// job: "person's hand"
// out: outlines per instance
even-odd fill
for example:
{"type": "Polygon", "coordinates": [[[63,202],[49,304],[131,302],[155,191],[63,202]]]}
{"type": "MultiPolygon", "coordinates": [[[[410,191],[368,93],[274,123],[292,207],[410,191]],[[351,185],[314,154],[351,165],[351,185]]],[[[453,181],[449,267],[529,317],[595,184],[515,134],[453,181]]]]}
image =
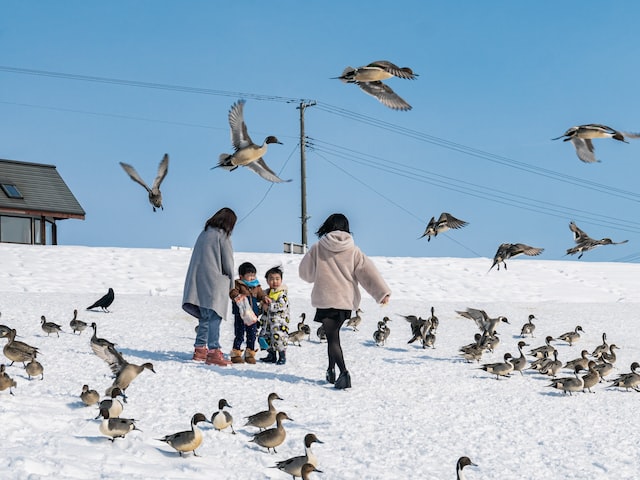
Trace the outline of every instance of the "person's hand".
{"type": "Polygon", "coordinates": [[[380,304],[382,305],[386,305],[388,304],[390,299],[390,295],[387,294],[381,301],[380,304]]]}

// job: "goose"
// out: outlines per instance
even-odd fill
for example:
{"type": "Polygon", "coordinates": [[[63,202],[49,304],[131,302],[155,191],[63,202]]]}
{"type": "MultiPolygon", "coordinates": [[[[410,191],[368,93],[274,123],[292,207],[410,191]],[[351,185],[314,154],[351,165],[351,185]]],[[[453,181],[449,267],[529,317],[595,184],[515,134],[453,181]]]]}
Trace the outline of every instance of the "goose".
{"type": "Polygon", "coordinates": [[[545,336],[545,345],[530,350],[529,354],[534,357],[539,358],[543,357],[545,354],[550,355],[555,351],[555,347],[554,347],[549,343],[554,340],[552,336],[545,336]]]}
{"type": "Polygon", "coordinates": [[[115,296],[113,288],[108,288],[108,292],[86,309],[87,310],[91,310],[95,308],[101,308],[103,312],[109,313],[108,307],[113,303],[115,296]]]}
{"type": "Polygon", "coordinates": [[[457,480],[465,480],[465,475],[464,477],[463,469],[468,466],[478,466],[478,465],[472,462],[468,457],[464,456],[459,458],[456,464],[456,470],[457,480]]]}
{"type": "Polygon", "coordinates": [[[214,428],[219,431],[223,430],[228,427],[230,427],[232,431],[232,434],[237,434],[233,428],[233,417],[229,412],[222,410],[226,407],[233,408],[227,402],[225,398],[219,400],[218,405],[218,411],[213,413],[211,417],[211,422],[214,428]]]}
{"type": "Polygon", "coordinates": [[[134,419],[119,418],[110,418],[108,409],[103,409],[99,412],[103,419],[100,424],[99,431],[104,435],[112,438],[108,439],[114,442],[115,438],[123,438],[130,432],[134,430],[140,430],[136,427],[134,419]]]}
{"type": "Polygon", "coordinates": [[[363,313],[361,309],[359,307],[356,311],[356,314],[347,321],[347,327],[352,327],[353,331],[357,331],[360,324],[362,320],[362,318],[360,314],[363,313]]]}
{"type": "Polygon", "coordinates": [[[542,365],[538,370],[540,373],[545,374],[554,378],[555,378],[562,367],[563,363],[562,361],[558,360],[558,353],[555,349],[553,353],[554,360],[550,360],[542,365]]]}
{"type": "Polygon", "coordinates": [[[603,352],[600,359],[611,364],[613,364],[616,362],[617,358],[616,354],[614,350],[619,349],[619,347],[615,344],[611,344],[609,347],[609,352],[603,352]]]}
{"type": "Polygon", "coordinates": [[[565,363],[564,368],[567,368],[573,370],[577,364],[583,366],[583,370],[588,370],[589,358],[588,359],[589,353],[587,350],[582,350],[581,357],[571,360],[565,363]]]}
{"type": "Polygon", "coordinates": [[[592,394],[591,388],[600,382],[600,376],[599,372],[595,369],[596,363],[593,361],[589,361],[587,365],[588,373],[582,376],[583,384],[583,391],[587,390],[592,394]]]}
{"type": "Polygon", "coordinates": [[[601,356],[603,352],[605,352],[609,350],[609,345],[606,340],[606,334],[607,333],[603,332],[602,337],[602,343],[595,348],[591,354],[592,358],[600,359],[601,356]]]}
{"type": "Polygon", "coordinates": [[[278,412],[276,416],[276,427],[267,429],[254,434],[253,438],[249,441],[257,444],[267,449],[267,451],[271,450],[275,453],[278,453],[274,448],[280,445],[286,440],[286,432],[282,424],[283,420],[293,420],[284,412],[278,412]]]}
{"type": "Polygon", "coordinates": [[[323,473],[322,471],[317,469],[313,464],[309,463],[306,464],[301,467],[301,476],[302,480],[310,480],[310,473],[313,472],[323,473]]]}
{"type": "Polygon", "coordinates": [[[499,380],[500,376],[509,377],[514,368],[513,364],[509,361],[513,356],[509,353],[504,353],[504,362],[493,363],[487,364],[483,364],[480,368],[485,371],[492,374],[496,375],[496,379],[499,380]]]}
{"type": "Polygon", "coordinates": [[[277,393],[273,392],[268,395],[268,410],[262,411],[246,417],[248,421],[244,424],[246,425],[257,427],[263,430],[271,426],[276,420],[277,411],[273,405],[274,400],[283,400],[277,393]]]}
{"type": "Polygon", "coordinates": [[[352,83],[357,85],[366,93],[374,97],[384,105],[392,109],[404,111],[413,109],[406,101],[399,96],[387,85],[381,81],[393,77],[412,80],[419,76],[406,66],[401,68],[390,62],[385,60],[381,60],[370,63],[367,65],[355,68],[349,66],[345,68],[340,76],[335,78],[340,80],[345,83],[352,83]]]}
{"type": "Polygon", "coordinates": [[[110,418],[114,418],[119,417],[123,410],[123,405],[121,401],[117,398],[121,393],[120,389],[115,388],[110,391],[109,397],[101,401],[98,406],[99,412],[100,412],[96,418],[100,418],[104,409],[108,412],[110,418]]]}
{"type": "Polygon", "coordinates": [[[85,384],[82,388],[82,391],[80,395],[81,400],[86,406],[90,406],[98,403],[99,399],[99,395],[97,391],[89,388],[89,386],[85,384]]]}
{"type": "Polygon", "coordinates": [[[525,335],[529,335],[533,338],[534,337],[533,332],[534,332],[536,327],[534,323],[533,324],[533,319],[536,318],[533,314],[529,314],[528,319],[528,321],[522,325],[521,332],[521,337],[525,337],[525,335]]]}
{"type": "Polygon", "coordinates": [[[525,355],[521,349],[525,346],[529,346],[523,341],[519,341],[517,346],[519,353],[519,357],[512,357],[511,362],[514,368],[514,371],[519,371],[523,375],[523,371],[527,365],[527,360],[525,355]]]}
{"type": "Polygon", "coordinates": [[[561,340],[567,342],[571,346],[576,342],[580,340],[581,336],[578,332],[584,332],[581,326],[579,325],[575,327],[574,331],[567,332],[557,337],[557,340],[561,340]]]}
{"type": "Polygon", "coordinates": [[[15,340],[16,332],[15,328],[11,330],[7,336],[8,340],[3,349],[4,355],[11,361],[10,366],[16,361],[21,362],[26,366],[26,362],[35,357],[39,353],[37,348],[29,345],[23,342],[17,341],[15,340]]]}
{"type": "Polygon", "coordinates": [[[502,322],[505,323],[510,324],[506,316],[499,316],[494,318],[490,318],[487,313],[483,310],[472,308],[468,308],[464,311],[457,311],[455,312],[462,316],[474,320],[481,332],[486,332],[490,336],[494,334],[498,325],[502,322]]]}
{"type": "Polygon", "coordinates": [[[631,372],[629,373],[622,374],[612,381],[611,387],[615,387],[624,388],[628,391],[630,388],[640,393],[640,374],[636,370],[640,368],[640,364],[637,362],[633,362],[630,367],[631,372]]]}
{"type": "Polygon", "coordinates": [[[310,335],[311,331],[310,326],[305,323],[306,315],[303,311],[300,316],[301,320],[298,324],[298,330],[304,332],[304,334],[308,335],[310,340],[310,335]]]}
{"type": "Polygon", "coordinates": [[[512,243],[502,243],[498,248],[494,257],[492,265],[489,270],[490,271],[493,267],[497,265],[497,270],[500,270],[500,263],[502,263],[505,270],[507,269],[506,260],[522,254],[530,256],[536,256],[540,254],[544,251],[544,248],[532,247],[522,243],[510,244],[512,243]]]}
{"type": "Polygon", "coordinates": [[[578,260],[583,256],[584,252],[591,250],[602,245],[617,245],[627,243],[628,240],[617,242],[612,241],[610,238],[604,238],[597,240],[590,237],[583,231],[572,221],[569,226],[574,235],[574,240],[577,246],[567,249],[566,255],[573,255],[579,252],[578,260]]]}
{"type": "Polygon", "coordinates": [[[290,458],[276,463],[275,468],[276,468],[295,477],[302,477],[302,467],[306,464],[310,464],[316,468],[318,461],[315,455],[312,451],[311,447],[313,443],[324,443],[318,439],[315,434],[310,433],[305,435],[304,439],[305,453],[304,455],[290,458]]]}
{"type": "Polygon", "coordinates": [[[73,318],[70,322],[69,325],[71,328],[74,334],[77,332],[81,333],[87,328],[88,324],[85,322],[81,320],[77,319],[78,312],[77,309],[74,309],[73,314],[73,318]]]}
{"type": "Polygon", "coordinates": [[[424,232],[420,238],[427,236],[427,241],[430,241],[431,236],[436,237],[438,233],[442,233],[452,229],[458,229],[468,225],[468,222],[456,218],[452,215],[443,211],[437,221],[432,216],[424,232]]]}
{"type": "Polygon", "coordinates": [[[576,151],[577,156],[582,162],[589,163],[600,162],[596,158],[594,153],[595,149],[591,139],[602,138],[612,138],[621,142],[628,143],[625,139],[625,135],[629,138],[640,138],[640,134],[625,132],[621,132],[605,125],[597,124],[587,124],[571,127],[562,135],[551,140],[557,140],[562,138],[564,142],[571,141],[576,151]]]}
{"type": "Polygon", "coordinates": [[[563,391],[563,394],[569,393],[570,396],[574,392],[579,392],[583,391],[584,387],[584,382],[582,378],[577,375],[582,370],[583,370],[582,366],[578,365],[574,368],[575,377],[571,377],[559,378],[554,380],[547,386],[558,389],[563,391]]]}
{"type": "Polygon", "coordinates": [[[61,330],[61,326],[53,322],[51,322],[47,321],[45,316],[43,314],[41,317],[41,327],[44,332],[46,332],[48,337],[51,333],[55,333],[59,338],[59,333],[61,330]]]}
{"type": "Polygon", "coordinates": [[[186,452],[193,452],[194,456],[198,456],[196,450],[201,444],[203,440],[203,435],[201,431],[196,425],[200,422],[207,422],[205,415],[201,413],[197,413],[192,416],[191,423],[191,430],[183,431],[165,436],[157,440],[166,443],[175,449],[181,457],[186,452]]]}
{"type": "Polygon", "coordinates": [[[43,371],[44,373],[44,369],[42,364],[35,359],[35,355],[32,355],[30,362],[26,364],[25,369],[28,375],[28,378],[37,377],[39,374],[41,377],[42,381],[44,377],[43,371]]]}
{"type": "Polygon", "coordinates": [[[9,394],[14,395],[12,388],[17,388],[17,383],[9,375],[4,372],[6,368],[4,364],[0,364],[0,391],[5,391],[3,390],[9,389],[9,394]]]}
{"type": "Polygon", "coordinates": [[[119,162],[120,165],[130,178],[135,182],[142,186],[148,193],[148,198],[154,213],[158,207],[163,210],[162,197],[160,186],[168,172],[169,155],[165,153],[158,167],[156,176],[151,187],[148,186],[135,169],[134,167],[129,164],[123,162],[119,162]]]}
{"type": "Polygon", "coordinates": [[[267,151],[267,146],[274,143],[283,144],[274,136],[269,136],[265,138],[264,142],[261,146],[254,144],[248,133],[246,125],[244,121],[243,114],[244,100],[240,100],[233,104],[229,112],[228,118],[231,130],[231,142],[234,148],[234,153],[230,154],[224,153],[220,155],[218,164],[215,168],[219,167],[231,171],[235,170],[239,166],[244,166],[250,169],[266,180],[274,183],[289,182],[292,180],[284,180],[278,177],[267,165],[262,157],[267,151]]]}

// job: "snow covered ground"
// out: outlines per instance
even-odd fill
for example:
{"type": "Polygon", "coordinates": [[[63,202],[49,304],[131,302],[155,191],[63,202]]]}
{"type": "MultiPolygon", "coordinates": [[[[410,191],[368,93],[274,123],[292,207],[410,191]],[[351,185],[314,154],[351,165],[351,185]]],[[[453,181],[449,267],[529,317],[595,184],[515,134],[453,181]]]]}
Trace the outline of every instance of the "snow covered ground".
{"type": "MultiPolygon", "coordinates": [[[[495,352],[485,354],[481,363],[500,361],[506,351],[515,354],[521,326],[533,312],[537,329],[527,349],[541,345],[546,334],[556,337],[580,324],[585,331],[577,345],[555,342],[563,362],[580,356],[582,348],[592,351],[606,331],[608,341],[619,346],[616,374],[628,372],[632,361],[640,361],[640,330],[637,326],[640,298],[640,264],[515,259],[508,262],[508,270],[488,271],[491,259],[373,257],[393,292],[390,304],[383,309],[363,294],[361,330],[342,329],[343,346],[354,387],[340,392],[325,383],[326,346],[315,337],[316,323],[310,339],[288,349],[288,364],[281,366],[262,364],[219,368],[191,362],[195,321],[180,309],[182,290],[190,249],[143,249],[4,245],[0,245],[0,323],[15,328],[21,340],[40,348],[45,380],[29,379],[21,365],[7,366],[7,371],[17,382],[13,397],[7,390],[0,392],[0,478],[31,479],[45,478],[99,479],[196,478],[198,474],[221,479],[285,479],[291,477],[272,467],[276,462],[303,453],[303,436],[311,431],[325,443],[313,445],[322,473],[312,473],[311,479],[454,479],[457,457],[468,455],[478,466],[465,469],[467,480],[504,478],[535,479],[640,479],[640,438],[638,410],[640,395],[599,384],[590,393],[567,395],[548,387],[549,379],[531,370],[500,381],[458,356],[459,347],[472,341],[477,327],[454,311],[472,307],[485,309],[491,316],[506,315],[511,323],[499,326],[501,342],[495,352]],[[89,347],[90,331],[74,336],[68,325],[76,308],[82,321],[97,323],[99,336],[114,341],[128,362],[152,362],[157,374],[145,370],[131,385],[122,417],[134,418],[139,429],[112,443],[99,432],[96,407],[84,407],[79,398],[83,383],[103,393],[112,382],[108,366],[89,347]],[[205,439],[196,456],[181,457],[158,437],[189,428],[191,415],[202,411],[209,419],[221,397],[229,400],[237,434],[215,431],[210,424],[201,424],[205,439]],[[245,426],[243,417],[264,409],[269,392],[277,392],[284,400],[275,404],[294,420],[285,423],[287,438],[274,455],[248,441],[257,429],[245,426]],[[401,315],[428,315],[432,305],[440,320],[435,349],[422,349],[417,343],[409,345],[410,327],[401,315]],[[84,309],[113,286],[116,296],[110,314],[84,309]],[[376,347],[371,336],[382,316],[390,317],[391,336],[385,346],[376,347]],[[61,337],[47,336],[40,328],[40,315],[63,326],[61,337]]],[[[236,252],[236,265],[247,260],[256,264],[261,281],[267,268],[282,262],[294,320],[303,312],[312,317],[310,286],[297,278],[298,255],[236,252]]],[[[222,343],[227,354],[232,344],[232,323],[227,319],[222,325],[222,343]]]]}

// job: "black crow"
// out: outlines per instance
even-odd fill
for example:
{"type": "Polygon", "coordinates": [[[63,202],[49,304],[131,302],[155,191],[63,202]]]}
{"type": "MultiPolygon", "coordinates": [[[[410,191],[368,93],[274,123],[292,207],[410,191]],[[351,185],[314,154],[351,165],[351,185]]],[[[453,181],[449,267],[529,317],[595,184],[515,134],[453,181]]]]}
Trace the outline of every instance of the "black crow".
{"type": "Polygon", "coordinates": [[[93,304],[86,309],[89,310],[100,307],[104,312],[109,312],[108,308],[114,300],[114,290],[111,288],[109,288],[108,292],[102,297],[93,304]]]}

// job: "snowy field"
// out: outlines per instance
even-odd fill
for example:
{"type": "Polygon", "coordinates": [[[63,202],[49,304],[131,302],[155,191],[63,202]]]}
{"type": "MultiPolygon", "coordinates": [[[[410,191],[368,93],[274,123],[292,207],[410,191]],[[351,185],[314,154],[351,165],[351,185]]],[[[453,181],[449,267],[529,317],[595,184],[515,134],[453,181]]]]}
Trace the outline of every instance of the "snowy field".
{"type": "MultiPolygon", "coordinates": [[[[21,340],[40,348],[45,380],[29,379],[22,365],[7,366],[7,373],[17,381],[17,389],[0,391],[0,478],[141,479],[153,478],[286,479],[291,477],[272,467],[276,461],[303,454],[303,437],[312,431],[325,443],[313,445],[322,473],[312,473],[312,479],[454,479],[456,459],[466,454],[479,466],[465,468],[466,480],[506,478],[529,479],[640,479],[639,393],[609,387],[605,381],[588,393],[566,395],[548,386],[550,379],[532,370],[499,380],[460,358],[458,348],[471,342],[478,327],[455,313],[468,307],[483,308],[492,316],[505,315],[511,323],[498,326],[501,342],[494,353],[486,353],[481,362],[500,362],[505,352],[517,353],[520,329],[530,313],[536,316],[535,338],[527,338],[528,349],[542,345],[546,334],[556,337],[581,325],[585,331],[576,345],[554,341],[563,362],[580,356],[581,349],[594,350],[605,331],[609,342],[620,346],[613,376],[629,371],[631,362],[640,360],[640,264],[516,259],[508,262],[508,270],[488,271],[492,259],[416,258],[373,257],[393,292],[389,306],[382,308],[363,294],[361,330],[342,329],[342,341],[354,388],[339,392],[324,382],[327,346],[318,340],[313,322],[311,338],[289,348],[287,365],[237,365],[221,368],[191,362],[195,321],[181,310],[182,286],[191,251],[187,249],[140,249],[4,245],[0,245],[0,323],[16,329],[21,340]],[[112,340],[130,363],[152,362],[157,374],[145,370],[131,385],[122,417],[135,419],[139,430],[113,442],[99,432],[96,407],[84,407],[79,398],[83,383],[102,393],[112,382],[109,367],[90,350],[90,330],[74,336],[68,326],[75,308],[81,320],[98,324],[98,336],[112,340]],[[193,413],[203,412],[209,419],[221,397],[231,403],[236,435],[201,424],[205,439],[196,456],[181,456],[157,438],[188,428],[193,413]],[[249,441],[257,429],[244,425],[244,417],[264,409],[269,392],[276,392],[284,399],[275,405],[293,419],[285,424],[287,436],[275,455],[249,441]],[[431,305],[440,320],[435,349],[424,349],[416,343],[409,345],[410,327],[401,315],[428,316],[431,305]],[[371,336],[382,316],[389,316],[391,333],[386,346],[376,347],[371,336]],[[113,286],[116,296],[110,313],[84,310],[105,292],[113,286]],[[47,336],[40,328],[40,315],[63,326],[63,334],[47,336]]],[[[235,253],[236,266],[246,260],[256,264],[261,281],[267,268],[283,263],[295,322],[302,312],[311,318],[310,287],[297,277],[298,256],[282,254],[235,253]]],[[[222,347],[227,354],[232,344],[232,321],[222,324],[222,347]]]]}

